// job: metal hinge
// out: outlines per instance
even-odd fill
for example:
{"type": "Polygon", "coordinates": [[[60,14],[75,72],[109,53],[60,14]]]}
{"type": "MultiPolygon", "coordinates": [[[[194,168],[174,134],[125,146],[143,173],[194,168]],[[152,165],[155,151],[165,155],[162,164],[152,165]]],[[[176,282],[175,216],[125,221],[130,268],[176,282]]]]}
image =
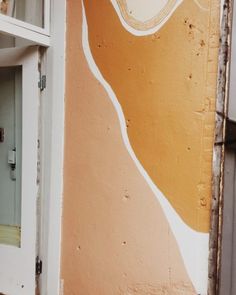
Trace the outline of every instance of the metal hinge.
{"type": "Polygon", "coordinates": [[[40,275],[42,272],[42,260],[38,259],[40,258],[38,256],[36,259],[36,266],[35,271],[36,269],[36,275],[40,275]]]}
{"type": "Polygon", "coordinates": [[[41,75],[40,73],[40,78],[38,84],[38,86],[41,92],[42,91],[46,88],[46,75],[41,75]]]}

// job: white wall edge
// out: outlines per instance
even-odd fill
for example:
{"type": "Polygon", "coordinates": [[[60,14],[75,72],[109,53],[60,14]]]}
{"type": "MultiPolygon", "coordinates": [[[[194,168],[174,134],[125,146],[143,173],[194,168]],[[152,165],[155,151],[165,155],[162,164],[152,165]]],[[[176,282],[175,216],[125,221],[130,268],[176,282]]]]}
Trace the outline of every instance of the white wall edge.
{"type": "Polygon", "coordinates": [[[43,262],[43,271],[40,277],[40,285],[41,295],[56,295],[60,294],[60,274],[61,252],[61,230],[63,187],[64,146],[64,119],[65,77],[65,57],[66,35],[66,0],[52,0],[51,7],[51,46],[47,50],[45,58],[45,68],[47,76],[47,87],[42,98],[42,136],[41,141],[42,155],[42,186],[41,190],[42,204],[42,221],[40,253],[40,257],[43,262]]]}

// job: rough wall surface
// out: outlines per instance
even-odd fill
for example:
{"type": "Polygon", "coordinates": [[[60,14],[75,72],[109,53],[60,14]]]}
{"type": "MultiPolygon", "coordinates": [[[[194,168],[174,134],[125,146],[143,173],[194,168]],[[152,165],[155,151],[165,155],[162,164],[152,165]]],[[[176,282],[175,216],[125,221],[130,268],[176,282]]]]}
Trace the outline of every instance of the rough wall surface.
{"type": "Polygon", "coordinates": [[[62,277],[66,294],[75,295],[99,294],[103,295],[120,294],[207,294],[207,266],[210,212],[212,151],[214,132],[214,123],[219,27],[219,0],[152,1],[134,0],[88,0],[80,1],[68,0],[66,110],[66,124],[63,225],[62,277]]]}

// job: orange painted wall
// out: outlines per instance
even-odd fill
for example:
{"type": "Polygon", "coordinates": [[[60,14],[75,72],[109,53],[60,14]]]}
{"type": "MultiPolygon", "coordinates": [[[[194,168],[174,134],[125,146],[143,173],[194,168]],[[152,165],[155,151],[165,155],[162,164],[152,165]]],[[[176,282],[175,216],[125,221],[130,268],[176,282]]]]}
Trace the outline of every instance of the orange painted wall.
{"type": "MultiPolygon", "coordinates": [[[[209,13],[203,11],[192,1],[184,1],[171,18],[162,29],[155,34],[143,37],[133,36],[123,28],[110,2],[105,0],[99,1],[84,1],[87,11],[92,52],[104,76],[110,83],[117,94],[129,125],[128,131],[131,142],[138,157],[154,181],[170,200],[175,208],[185,221],[193,228],[200,231],[208,231],[211,188],[211,169],[214,126],[214,103],[215,93],[206,94],[206,87],[209,82],[208,70],[209,50],[208,44],[210,31],[209,22],[209,13]],[[112,50],[111,45],[117,49],[112,50]],[[100,14],[96,13],[100,8],[100,14]]],[[[209,58],[217,59],[217,51],[209,58]]],[[[212,69],[215,80],[216,67],[212,69]]]]}
{"type": "MultiPolygon", "coordinates": [[[[82,46],[82,9],[81,2],[77,0],[67,0],[67,19],[66,123],[64,183],[62,270],[61,277],[64,281],[64,295],[157,294],[197,294],[184,264],[178,244],[162,209],[150,188],[138,170],[124,145],[121,134],[120,124],[115,110],[102,84],[95,78],[88,65],[82,46]]],[[[109,83],[115,92],[124,112],[130,142],[139,160],[154,182],[163,193],[184,222],[196,232],[209,232],[212,165],[212,150],[214,134],[214,120],[219,30],[219,4],[217,0],[201,1],[209,10],[201,10],[193,1],[185,0],[161,29],[152,35],[140,37],[133,36],[124,29],[110,1],[106,0],[84,0],[88,24],[90,48],[95,61],[103,76],[109,83]]]]}

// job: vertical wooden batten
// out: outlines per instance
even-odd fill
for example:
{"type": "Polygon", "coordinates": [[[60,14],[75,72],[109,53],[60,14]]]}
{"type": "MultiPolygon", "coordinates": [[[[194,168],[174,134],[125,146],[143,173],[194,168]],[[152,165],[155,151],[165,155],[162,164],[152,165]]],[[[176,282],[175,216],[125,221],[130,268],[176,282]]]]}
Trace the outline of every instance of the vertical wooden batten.
{"type": "Polygon", "coordinates": [[[225,0],[222,7],[223,7],[221,24],[220,43],[219,57],[217,86],[216,109],[216,118],[215,141],[213,151],[213,165],[212,188],[212,197],[211,220],[210,230],[209,253],[209,268],[208,295],[215,295],[219,294],[219,281],[221,260],[222,228],[222,218],[223,196],[224,157],[225,155],[225,134],[226,118],[228,91],[229,61],[230,39],[230,31],[232,15],[232,0],[225,0]]]}

